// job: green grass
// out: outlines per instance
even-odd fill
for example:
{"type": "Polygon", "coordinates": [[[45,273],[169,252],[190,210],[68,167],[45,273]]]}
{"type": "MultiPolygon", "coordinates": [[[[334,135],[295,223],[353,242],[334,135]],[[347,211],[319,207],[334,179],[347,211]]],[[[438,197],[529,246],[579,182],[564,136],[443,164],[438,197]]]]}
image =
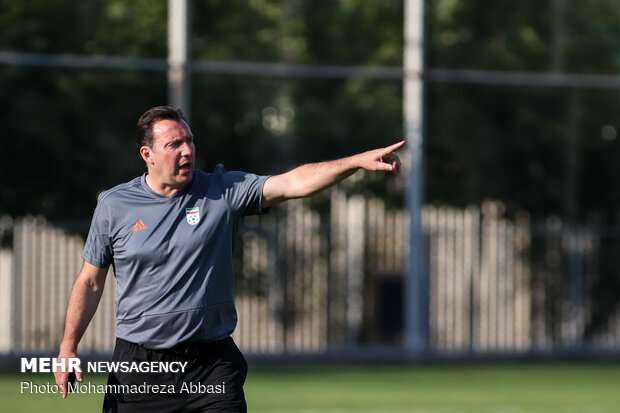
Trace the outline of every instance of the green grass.
{"type": "Polygon", "coordinates": [[[486,412],[508,413],[593,412],[620,412],[620,366],[584,365],[562,365],[548,366],[517,365],[507,366],[357,367],[330,367],[295,369],[287,367],[259,370],[247,386],[247,397],[253,412],[329,412],[333,413],[348,412],[431,412],[435,413],[486,412]]]}
{"type": "MultiPolygon", "coordinates": [[[[593,413],[620,412],[620,365],[584,364],[557,365],[405,366],[325,366],[302,367],[282,366],[251,366],[246,388],[249,411],[259,413],[382,413],[474,413],[593,413]]],[[[20,393],[20,382],[31,381],[38,384],[53,383],[51,375],[22,375],[18,373],[0,374],[0,412],[7,413],[31,412],[100,412],[102,395],[75,394],[63,401],[59,395],[20,393]]],[[[90,374],[85,380],[95,383],[105,383],[105,376],[90,374]]]]}

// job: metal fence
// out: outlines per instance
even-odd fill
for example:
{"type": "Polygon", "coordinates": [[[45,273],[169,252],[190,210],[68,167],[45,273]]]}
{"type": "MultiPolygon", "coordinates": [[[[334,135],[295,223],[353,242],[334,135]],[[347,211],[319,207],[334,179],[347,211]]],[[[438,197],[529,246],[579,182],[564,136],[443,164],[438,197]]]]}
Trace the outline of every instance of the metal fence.
{"type": "MultiPolygon", "coordinates": [[[[16,352],[39,353],[56,351],[62,338],[66,308],[73,283],[82,265],[81,254],[84,244],[83,237],[52,226],[41,217],[24,217],[13,221],[5,218],[4,223],[11,222],[10,231],[3,231],[4,236],[12,235],[12,249],[4,248],[0,256],[0,299],[4,310],[0,322],[1,352],[16,352]]],[[[115,283],[109,274],[100,307],[85,335],[80,345],[81,351],[108,351],[114,345],[114,299],[115,283]]]]}
{"type": "MultiPolygon", "coordinates": [[[[620,350],[620,315],[614,283],[618,276],[614,262],[620,245],[620,233],[607,229],[569,227],[552,218],[543,226],[533,226],[526,215],[511,219],[505,217],[500,203],[491,203],[465,209],[425,206],[422,219],[426,242],[425,266],[428,277],[428,321],[430,351],[442,354],[482,354],[510,352],[598,349],[608,351],[620,350]]],[[[402,345],[403,276],[409,245],[407,211],[386,209],[380,199],[346,194],[336,188],[329,193],[327,212],[319,213],[305,199],[285,203],[264,218],[248,217],[240,233],[235,260],[239,325],[233,336],[247,354],[319,354],[335,349],[402,345]]],[[[62,335],[66,305],[73,282],[81,266],[83,237],[51,225],[42,218],[25,217],[13,220],[5,217],[1,224],[4,249],[0,250],[0,353],[35,353],[56,352],[62,335]]],[[[114,337],[114,276],[110,273],[100,306],[81,344],[80,351],[110,352],[114,337]]]]}

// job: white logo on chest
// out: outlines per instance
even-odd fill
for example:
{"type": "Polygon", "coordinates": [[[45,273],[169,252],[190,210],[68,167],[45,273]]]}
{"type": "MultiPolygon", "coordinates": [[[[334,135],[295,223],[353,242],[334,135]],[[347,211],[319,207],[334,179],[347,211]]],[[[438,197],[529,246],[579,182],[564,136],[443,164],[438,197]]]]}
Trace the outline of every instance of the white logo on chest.
{"type": "Polygon", "coordinates": [[[200,220],[200,216],[199,207],[194,207],[192,208],[186,208],[186,219],[189,225],[194,225],[198,224],[200,220]]]}

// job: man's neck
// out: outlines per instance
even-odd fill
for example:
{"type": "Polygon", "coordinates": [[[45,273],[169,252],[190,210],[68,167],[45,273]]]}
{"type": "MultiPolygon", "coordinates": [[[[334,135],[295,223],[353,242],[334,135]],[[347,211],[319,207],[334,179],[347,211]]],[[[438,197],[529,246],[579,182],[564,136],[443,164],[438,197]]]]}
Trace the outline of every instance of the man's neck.
{"type": "Polygon", "coordinates": [[[184,186],[178,186],[168,185],[164,183],[159,182],[153,178],[151,174],[147,173],[145,180],[146,184],[156,193],[167,197],[171,197],[175,195],[182,190],[184,186]]]}

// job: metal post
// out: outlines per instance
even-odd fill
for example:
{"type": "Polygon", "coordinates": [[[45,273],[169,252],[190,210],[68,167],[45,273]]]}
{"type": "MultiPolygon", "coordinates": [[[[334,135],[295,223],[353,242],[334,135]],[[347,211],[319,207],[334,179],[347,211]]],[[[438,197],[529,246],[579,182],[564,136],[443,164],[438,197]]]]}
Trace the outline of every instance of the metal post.
{"type": "Polygon", "coordinates": [[[188,74],[188,7],[187,0],[168,0],[168,66],[169,104],[174,107],[182,109],[187,119],[189,120],[190,112],[189,86],[190,80],[188,74]]]}
{"type": "Polygon", "coordinates": [[[421,209],[423,201],[423,94],[424,38],[424,0],[406,0],[404,16],[404,66],[403,103],[404,129],[408,152],[409,181],[407,187],[407,206],[410,213],[410,251],[407,274],[405,280],[404,305],[405,317],[405,349],[412,355],[418,355],[428,350],[428,285],[422,260],[423,238],[421,223],[421,209]]]}

